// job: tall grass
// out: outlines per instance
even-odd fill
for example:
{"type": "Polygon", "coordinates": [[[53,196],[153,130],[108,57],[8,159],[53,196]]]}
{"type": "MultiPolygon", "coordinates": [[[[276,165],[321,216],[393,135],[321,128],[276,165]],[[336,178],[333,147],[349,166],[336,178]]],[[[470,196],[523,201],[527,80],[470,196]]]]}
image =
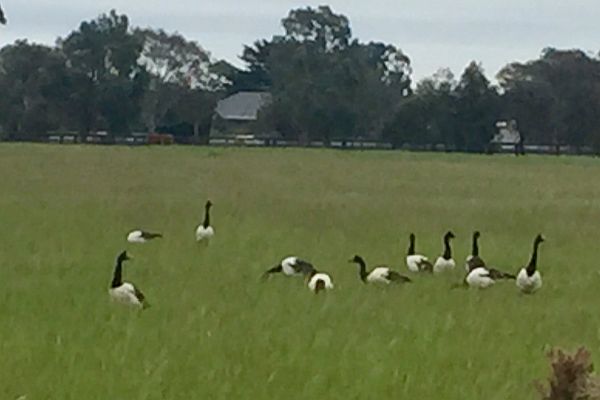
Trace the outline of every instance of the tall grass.
{"type": "Polygon", "coordinates": [[[480,156],[280,149],[133,148],[1,145],[0,160],[0,398],[55,399],[392,399],[523,399],[537,396],[532,380],[546,375],[545,354],[553,345],[570,348],[585,345],[594,351],[600,346],[597,244],[600,232],[600,165],[595,159],[542,157],[480,156]],[[512,283],[500,284],[488,291],[448,290],[461,276],[473,229],[482,231],[481,255],[500,269],[515,270],[527,261],[534,235],[541,231],[546,235],[539,261],[545,287],[533,296],[520,295],[512,283]],[[443,276],[418,276],[410,286],[381,288],[360,284],[356,267],[346,261],[357,252],[370,264],[387,263],[401,270],[410,232],[416,232],[418,250],[433,258],[442,251],[442,235],[446,229],[454,230],[457,271],[443,276]],[[299,279],[276,277],[261,283],[259,274],[289,254],[301,256],[333,275],[337,289],[323,296],[313,296],[299,279]],[[140,286],[153,305],[141,314],[109,303],[107,291],[116,254],[126,248],[135,259],[125,266],[125,278],[140,286]],[[208,248],[194,243],[194,229],[201,220],[205,199],[214,201],[213,218],[216,236],[208,248]],[[162,231],[166,237],[146,245],[128,245],[124,235],[136,227],[162,231]]]}

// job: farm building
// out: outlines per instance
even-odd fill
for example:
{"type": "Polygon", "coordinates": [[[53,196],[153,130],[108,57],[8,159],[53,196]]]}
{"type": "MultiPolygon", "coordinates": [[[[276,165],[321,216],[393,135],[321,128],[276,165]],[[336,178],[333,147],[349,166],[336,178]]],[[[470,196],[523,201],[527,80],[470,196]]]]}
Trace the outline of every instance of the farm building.
{"type": "Polygon", "coordinates": [[[492,143],[495,143],[509,145],[514,145],[520,142],[521,137],[519,132],[517,128],[516,121],[511,120],[509,121],[498,121],[496,124],[497,129],[497,133],[492,140],[492,143]]]}
{"type": "Polygon", "coordinates": [[[238,137],[252,137],[264,139],[275,138],[279,137],[278,133],[261,131],[257,123],[260,110],[271,102],[271,97],[270,93],[264,92],[238,92],[219,101],[216,107],[212,123],[210,135],[211,139],[230,139],[238,137]]]}
{"type": "MultiPolygon", "coordinates": [[[[508,121],[498,121],[496,124],[497,132],[491,140],[490,145],[494,152],[498,152],[517,151],[516,146],[522,145],[522,138],[520,133],[518,130],[517,125],[515,120],[508,121]]],[[[522,152],[522,148],[520,148],[518,152],[522,152]]]]}

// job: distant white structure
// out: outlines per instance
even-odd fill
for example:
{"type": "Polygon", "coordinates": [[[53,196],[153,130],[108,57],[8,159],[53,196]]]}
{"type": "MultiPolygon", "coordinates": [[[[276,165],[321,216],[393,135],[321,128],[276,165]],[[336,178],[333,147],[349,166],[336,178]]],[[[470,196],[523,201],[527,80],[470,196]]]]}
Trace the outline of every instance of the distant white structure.
{"type": "Polygon", "coordinates": [[[490,141],[488,149],[489,152],[505,152],[514,151],[515,155],[525,155],[524,140],[517,127],[517,122],[514,120],[504,121],[506,120],[501,120],[496,123],[497,132],[490,141]]]}
{"type": "Polygon", "coordinates": [[[501,145],[511,145],[513,146],[517,144],[521,141],[521,136],[517,128],[517,123],[514,119],[509,121],[497,121],[496,125],[497,131],[496,135],[492,138],[491,143],[501,145]]]}

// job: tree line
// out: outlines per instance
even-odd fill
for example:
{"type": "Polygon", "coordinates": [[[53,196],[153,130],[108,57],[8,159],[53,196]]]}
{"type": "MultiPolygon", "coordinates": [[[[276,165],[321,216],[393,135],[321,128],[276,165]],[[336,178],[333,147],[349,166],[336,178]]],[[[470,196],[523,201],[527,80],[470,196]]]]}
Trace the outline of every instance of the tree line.
{"type": "Polygon", "coordinates": [[[268,91],[273,99],[261,112],[255,129],[279,132],[283,137],[305,143],[311,140],[354,139],[385,140],[397,146],[442,144],[458,151],[484,152],[496,131],[497,120],[515,120],[526,142],[580,147],[589,146],[600,152],[600,55],[592,55],[580,50],[544,49],[539,58],[523,63],[510,63],[499,71],[494,85],[487,78],[481,65],[473,60],[457,78],[449,69],[441,69],[431,77],[413,83],[410,57],[395,45],[379,42],[363,42],[353,36],[348,18],[323,6],[294,9],[282,20],[283,33],[244,46],[241,56],[245,68],[237,68],[223,60],[216,60],[199,44],[176,33],[171,34],[159,29],[143,29],[131,26],[127,17],[114,11],[82,23],[78,28],[49,46],[19,41],[0,49],[0,134],[6,138],[27,138],[53,131],[75,131],[83,135],[96,131],[105,131],[115,136],[135,131],[167,132],[205,142],[211,125],[214,107],[219,99],[239,91],[268,91]]]}

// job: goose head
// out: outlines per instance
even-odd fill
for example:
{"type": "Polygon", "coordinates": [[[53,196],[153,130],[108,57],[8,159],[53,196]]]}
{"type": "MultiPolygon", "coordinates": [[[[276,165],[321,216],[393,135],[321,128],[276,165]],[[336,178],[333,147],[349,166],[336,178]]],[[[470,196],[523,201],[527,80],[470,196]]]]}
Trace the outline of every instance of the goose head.
{"type": "Polygon", "coordinates": [[[122,263],[120,262],[126,261],[131,259],[127,253],[128,252],[124,251],[120,253],[117,258],[117,262],[122,263]]]}
{"type": "Polygon", "coordinates": [[[207,200],[207,202],[205,204],[205,208],[208,209],[211,207],[212,207],[213,203],[209,200],[207,200]]]}
{"type": "Polygon", "coordinates": [[[480,237],[480,233],[479,231],[475,231],[473,234],[473,236],[475,239],[479,239],[480,237]]]}
{"type": "Polygon", "coordinates": [[[364,263],[364,259],[358,255],[355,255],[355,256],[347,262],[351,263],[362,264],[364,263]]]}
{"type": "Polygon", "coordinates": [[[545,241],[546,240],[544,236],[542,234],[538,234],[535,239],[535,243],[538,244],[539,244],[545,241]]]}
{"type": "Polygon", "coordinates": [[[446,240],[455,238],[455,236],[453,232],[452,231],[448,231],[444,236],[444,240],[445,238],[446,240]]]}

